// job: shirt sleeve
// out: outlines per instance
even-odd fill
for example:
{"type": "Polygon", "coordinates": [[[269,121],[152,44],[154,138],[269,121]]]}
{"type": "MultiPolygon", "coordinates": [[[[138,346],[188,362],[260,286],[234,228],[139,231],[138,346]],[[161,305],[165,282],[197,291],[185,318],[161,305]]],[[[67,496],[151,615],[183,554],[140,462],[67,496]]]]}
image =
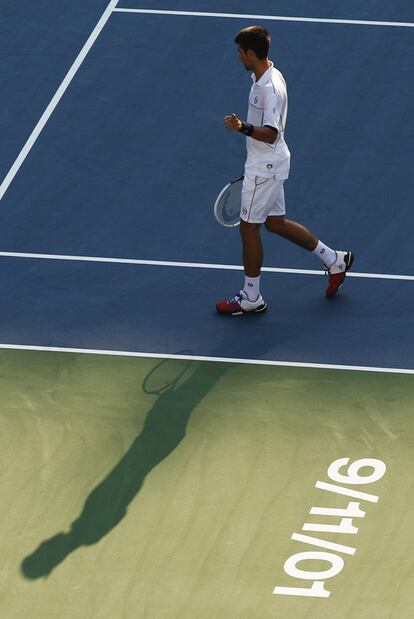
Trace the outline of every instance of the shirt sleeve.
{"type": "Polygon", "coordinates": [[[264,112],[262,125],[271,127],[280,131],[280,124],[281,110],[283,102],[282,97],[276,93],[271,93],[265,98],[264,103],[264,112]]]}

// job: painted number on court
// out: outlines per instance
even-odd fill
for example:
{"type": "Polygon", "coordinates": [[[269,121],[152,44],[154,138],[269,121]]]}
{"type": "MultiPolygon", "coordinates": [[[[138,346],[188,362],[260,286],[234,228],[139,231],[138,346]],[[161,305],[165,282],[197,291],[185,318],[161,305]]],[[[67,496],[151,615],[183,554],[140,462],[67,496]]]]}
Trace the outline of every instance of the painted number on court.
{"type": "MultiPolygon", "coordinates": [[[[292,578],[313,581],[310,587],[287,586],[275,586],[273,594],[284,595],[328,598],[331,592],[325,588],[325,581],[339,574],[344,566],[344,560],[341,555],[352,555],[356,554],[356,548],[316,537],[299,533],[293,533],[291,539],[323,550],[309,550],[297,553],[288,558],[284,565],[284,572],[292,578]],[[326,569],[319,571],[311,571],[306,568],[306,561],[318,560],[326,563],[326,569]]],[[[315,487],[324,491],[360,500],[349,501],[347,506],[342,508],[320,507],[312,507],[309,512],[311,515],[326,516],[330,517],[327,523],[305,523],[301,530],[306,531],[352,535],[359,531],[353,519],[364,518],[366,512],[361,509],[361,500],[377,504],[379,497],[375,495],[366,493],[352,488],[321,481],[317,481],[315,487]],[[331,518],[340,520],[333,523],[331,518]]],[[[339,484],[345,484],[353,486],[374,483],[383,477],[386,471],[386,464],[379,459],[366,458],[357,460],[348,466],[350,458],[342,458],[333,462],[329,467],[327,472],[329,479],[339,484]],[[369,474],[360,474],[361,469],[371,469],[369,474]],[[340,472],[347,466],[346,472],[340,472]]]]}

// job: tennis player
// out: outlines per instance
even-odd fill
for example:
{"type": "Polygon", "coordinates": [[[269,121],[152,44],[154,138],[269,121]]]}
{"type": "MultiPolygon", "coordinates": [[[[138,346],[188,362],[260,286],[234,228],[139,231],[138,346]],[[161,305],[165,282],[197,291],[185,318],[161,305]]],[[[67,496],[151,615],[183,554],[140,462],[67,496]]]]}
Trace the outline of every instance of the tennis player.
{"type": "Polygon", "coordinates": [[[329,298],[335,295],[345,279],[346,273],[352,264],[354,257],[350,251],[337,251],[324,244],[302,225],[286,218],[285,202],[283,185],[289,174],[290,164],[290,153],[284,137],[286,125],[288,104],[286,83],[282,75],[268,58],[270,36],[266,29],[260,26],[250,26],[240,31],[235,38],[240,59],[246,70],[251,71],[253,83],[250,91],[247,121],[243,121],[234,113],[224,117],[224,125],[227,130],[246,135],[247,155],[242,191],[240,231],[242,240],[245,281],[243,289],[234,296],[220,301],[215,305],[219,313],[235,315],[266,310],[267,305],[260,292],[260,275],[263,259],[263,251],[260,233],[261,223],[269,231],[283,237],[315,254],[323,263],[327,271],[329,280],[326,294],[329,298]]]}

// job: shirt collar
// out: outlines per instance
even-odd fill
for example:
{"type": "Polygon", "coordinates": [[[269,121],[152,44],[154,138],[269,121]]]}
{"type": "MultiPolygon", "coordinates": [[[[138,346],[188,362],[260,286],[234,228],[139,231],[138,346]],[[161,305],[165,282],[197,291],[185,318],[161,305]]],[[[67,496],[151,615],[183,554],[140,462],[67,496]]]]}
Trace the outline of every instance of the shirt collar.
{"type": "Polygon", "coordinates": [[[254,72],[251,75],[253,83],[258,87],[262,87],[269,80],[270,76],[271,73],[274,67],[274,65],[272,61],[270,61],[270,66],[257,82],[255,76],[254,72]]]}

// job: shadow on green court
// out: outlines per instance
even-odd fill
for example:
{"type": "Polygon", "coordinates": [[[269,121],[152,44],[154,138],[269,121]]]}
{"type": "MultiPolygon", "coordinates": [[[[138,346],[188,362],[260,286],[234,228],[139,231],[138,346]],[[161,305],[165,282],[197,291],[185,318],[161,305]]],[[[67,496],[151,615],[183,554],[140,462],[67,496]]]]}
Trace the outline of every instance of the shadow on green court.
{"type": "Polygon", "coordinates": [[[47,576],[77,548],[97,543],[113,529],[125,517],[128,506],[140,490],[147,475],[176,449],[185,436],[188,421],[193,410],[214,386],[231,365],[224,363],[202,363],[190,374],[190,362],[170,361],[164,360],[149,373],[143,384],[143,390],[147,393],[157,394],[158,398],[148,413],[142,431],[121,460],[102,482],[89,495],[80,515],[72,524],[69,533],[62,532],[45,541],[30,555],[23,560],[21,567],[23,575],[30,580],[47,576]]]}

